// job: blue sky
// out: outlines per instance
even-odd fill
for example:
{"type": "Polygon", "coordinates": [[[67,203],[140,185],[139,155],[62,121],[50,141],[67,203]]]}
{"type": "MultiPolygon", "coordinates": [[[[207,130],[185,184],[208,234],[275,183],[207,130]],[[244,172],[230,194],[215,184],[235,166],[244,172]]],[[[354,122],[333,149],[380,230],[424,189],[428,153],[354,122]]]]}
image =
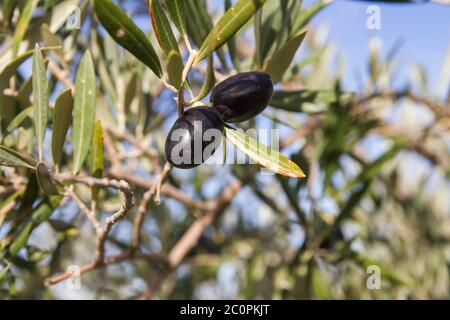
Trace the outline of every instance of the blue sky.
{"type": "MultiPolygon", "coordinates": [[[[326,8],[313,19],[312,25],[317,26],[325,23],[330,28],[329,41],[335,44],[340,52],[344,54],[347,68],[345,78],[345,84],[352,87],[356,86],[355,73],[366,70],[369,39],[373,37],[381,38],[386,52],[399,40],[403,40],[403,45],[399,53],[398,77],[395,84],[399,86],[405,85],[405,80],[408,73],[408,65],[412,62],[418,62],[424,66],[431,83],[435,83],[440,71],[445,54],[450,48],[450,6],[439,5],[430,3],[426,4],[391,4],[342,0],[337,0],[326,8]],[[368,6],[374,4],[379,5],[381,14],[381,30],[370,30],[365,26],[368,15],[366,11],[368,6]]],[[[308,5],[314,2],[313,0],[306,0],[304,4],[308,5]]]]}

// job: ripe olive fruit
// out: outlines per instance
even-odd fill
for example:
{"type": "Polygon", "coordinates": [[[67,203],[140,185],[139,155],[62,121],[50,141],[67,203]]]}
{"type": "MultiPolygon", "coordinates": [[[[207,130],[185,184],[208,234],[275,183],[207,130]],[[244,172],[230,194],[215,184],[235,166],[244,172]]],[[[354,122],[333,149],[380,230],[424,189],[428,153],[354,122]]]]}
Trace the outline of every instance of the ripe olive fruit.
{"type": "Polygon", "coordinates": [[[213,155],[216,150],[220,145],[224,128],[223,120],[218,112],[212,108],[200,106],[186,110],[182,116],[178,118],[170,130],[165,143],[165,151],[166,157],[170,164],[175,167],[184,169],[193,168],[205,162],[209,157],[213,155]]]}
{"type": "Polygon", "coordinates": [[[218,84],[212,91],[210,99],[215,109],[221,114],[225,122],[240,122],[248,120],[260,113],[266,108],[271,98],[273,91],[273,86],[270,75],[262,72],[244,72],[231,77],[218,84]]]}

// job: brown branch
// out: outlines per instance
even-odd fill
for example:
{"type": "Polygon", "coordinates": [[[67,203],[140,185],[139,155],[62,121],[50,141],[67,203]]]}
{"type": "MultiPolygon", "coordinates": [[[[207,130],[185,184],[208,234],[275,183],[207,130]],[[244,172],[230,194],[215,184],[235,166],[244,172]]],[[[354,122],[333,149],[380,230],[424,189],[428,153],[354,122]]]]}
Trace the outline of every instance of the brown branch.
{"type": "Polygon", "coordinates": [[[165,181],[172,170],[172,167],[167,161],[162,171],[158,176],[154,184],[145,192],[142,200],[137,210],[136,217],[134,221],[132,238],[133,236],[132,248],[137,249],[140,243],[141,239],[141,229],[144,219],[145,214],[151,201],[155,198],[155,202],[159,203],[160,191],[162,185],[165,181]]]}
{"type": "Polygon", "coordinates": [[[129,192],[123,192],[123,201],[120,209],[113,214],[112,216],[107,218],[104,228],[100,232],[98,236],[97,245],[97,255],[96,264],[104,264],[104,247],[107,236],[111,230],[112,226],[125,217],[127,212],[134,206],[134,198],[129,186],[125,181],[121,180],[120,183],[123,184],[123,188],[129,192]]]}
{"type": "MultiPolygon", "coordinates": [[[[114,264],[129,260],[136,259],[146,260],[163,265],[167,265],[167,259],[163,256],[158,254],[146,253],[136,253],[129,251],[107,257],[105,257],[103,264],[99,264],[95,261],[93,261],[84,265],[80,266],[80,274],[86,273],[91,271],[105,267],[108,265],[114,264]]],[[[45,280],[45,286],[53,285],[65,280],[75,275],[71,272],[65,272],[60,274],[50,277],[45,280]]]]}
{"type": "MultiPolygon", "coordinates": [[[[198,200],[194,200],[188,197],[178,189],[167,182],[161,186],[161,195],[171,198],[178,201],[184,205],[188,208],[194,210],[203,211],[207,209],[209,203],[204,201],[198,200]]],[[[109,170],[105,172],[106,176],[116,179],[122,179],[126,181],[131,184],[143,189],[151,189],[155,183],[140,176],[133,174],[121,169],[114,168],[109,170]]]]}
{"type": "Polygon", "coordinates": [[[104,247],[106,239],[113,225],[125,217],[127,212],[134,206],[134,195],[128,183],[123,180],[118,181],[118,180],[103,178],[96,178],[88,176],[74,176],[68,173],[61,173],[53,176],[54,180],[60,183],[70,182],[75,183],[81,183],[91,187],[113,188],[119,190],[123,198],[122,204],[119,210],[115,212],[112,216],[107,218],[103,228],[100,227],[94,212],[87,207],[78,197],[74,197],[75,193],[69,189],[69,193],[83,210],[91,221],[96,229],[98,237],[97,244],[97,253],[96,264],[104,264],[104,247]]]}

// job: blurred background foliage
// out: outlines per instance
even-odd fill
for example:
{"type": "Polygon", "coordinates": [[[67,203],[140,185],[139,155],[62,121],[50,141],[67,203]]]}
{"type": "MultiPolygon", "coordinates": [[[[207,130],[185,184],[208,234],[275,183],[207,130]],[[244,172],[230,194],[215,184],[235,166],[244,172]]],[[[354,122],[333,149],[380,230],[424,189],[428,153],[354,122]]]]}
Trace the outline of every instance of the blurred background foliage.
{"type": "MultiPolygon", "coordinates": [[[[276,82],[274,97],[263,115],[243,124],[242,128],[279,128],[281,151],[300,166],[308,177],[299,179],[263,174],[257,165],[204,165],[190,171],[172,170],[161,190],[161,203],[146,202],[146,193],[163,171],[165,135],[177,116],[175,96],[153,71],[116,43],[102,27],[90,1],[66,0],[25,1],[3,0],[0,9],[0,83],[1,157],[3,166],[0,171],[0,297],[5,299],[136,298],[188,299],[193,298],[292,299],[450,298],[450,282],[449,103],[450,53],[442,64],[442,83],[428,84],[424,67],[414,63],[412,77],[402,90],[392,88],[396,67],[397,47],[385,53],[378,40],[372,41],[368,53],[368,79],[361,81],[359,92],[348,92],[341,82],[345,67],[342,55],[308,22],[331,2],[327,1],[268,0],[241,29],[213,54],[213,68],[205,60],[192,67],[188,77],[188,92],[199,93],[212,68],[217,81],[246,70],[266,70],[276,82]],[[87,49],[92,59],[97,89],[94,132],[82,141],[89,154],[78,175],[129,181],[134,193],[135,205],[112,229],[106,240],[103,264],[95,264],[99,236],[86,213],[90,209],[101,222],[120,208],[122,199],[117,189],[71,183],[60,186],[63,173],[74,171],[74,139],[79,139],[70,124],[73,104],[72,93],[80,62],[87,49]],[[36,136],[36,109],[42,96],[35,95],[34,73],[40,51],[44,58],[41,70],[48,77],[49,105],[47,134],[42,144],[36,136]],[[195,226],[202,231],[171,271],[166,265],[165,256],[175,256],[195,226]],[[73,289],[73,280],[58,281],[54,279],[72,265],[82,265],[81,287],[73,289]],[[381,272],[381,289],[368,289],[369,266],[377,266],[381,272]],[[67,24],[75,4],[79,9],[80,29],[70,29],[67,24]],[[134,243],[138,210],[145,214],[139,243],[134,243]],[[446,88],[441,96],[429,93],[432,86],[446,88]]],[[[191,49],[198,50],[217,21],[235,1],[186,0],[184,22],[173,17],[168,0],[159,2],[173,30],[176,49],[167,37],[159,47],[154,29],[143,30],[161,60],[163,77],[171,82],[170,51],[177,50],[186,64],[191,49]]],[[[147,1],[117,1],[118,6],[137,22],[150,18],[147,1]]]]}

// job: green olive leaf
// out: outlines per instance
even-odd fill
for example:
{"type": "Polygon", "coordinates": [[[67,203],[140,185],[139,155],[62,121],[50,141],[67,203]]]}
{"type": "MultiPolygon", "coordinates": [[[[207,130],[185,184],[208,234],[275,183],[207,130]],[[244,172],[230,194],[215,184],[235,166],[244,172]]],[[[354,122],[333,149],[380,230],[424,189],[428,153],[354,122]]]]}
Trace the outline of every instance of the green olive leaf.
{"type": "MultiPolygon", "coordinates": [[[[103,129],[101,120],[100,119],[96,121],[92,141],[90,156],[90,171],[92,176],[99,178],[102,176],[104,167],[104,150],[103,133],[103,129]]],[[[95,186],[91,188],[92,198],[95,203],[98,199],[99,188],[95,186]]]]}
{"type": "Polygon", "coordinates": [[[33,170],[38,162],[30,156],[26,155],[14,150],[0,144],[0,165],[5,166],[10,166],[17,167],[17,166],[29,168],[33,170]]]}
{"type": "MultiPolygon", "coordinates": [[[[34,50],[28,50],[7,64],[0,72],[0,83],[3,81],[9,80],[15,73],[20,66],[29,58],[34,55],[34,50]]],[[[59,49],[61,47],[44,47],[39,49],[42,52],[55,49],[59,49]]]]}
{"type": "Polygon", "coordinates": [[[245,134],[241,130],[236,130],[230,127],[225,127],[225,137],[229,140],[241,151],[260,165],[275,173],[294,178],[304,178],[305,175],[299,166],[275,150],[268,147],[260,143],[256,140],[245,134]]]}
{"type": "Polygon", "coordinates": [[[303,28],[305,27],[314,16],[332,2],[332,0],[321,0],[317,2],[306,8],[302,9],[300,13],[296,18],[296,19],[292,28],[292,32],[295,33],[299,32],[303,28]]]}
{"type": "Polygon", "coordinates": [[[339,93],[333,90],[298,90],[296,91],[275,91],[271,99],[270,104],[272,107],[288,111],[297,112],[305,112],[305,105],[309,103],[309,104],[320,105],[327,105],[338,102],[340,100],[346,100],[350,99],[354,95],[351,93],[347,93],[343,92],[339,93]]]}
{"type": "Polygon", "coordinates": [[[66,139],[67,132],[72,122],[72,114],[74,105],[74,101],[70,89],[67,89],[60,94],[56,99],[54,109],[53,118],[52,139],[51,144],[53,161],[54,165],[58,171],[62,156],[63,153],[64,143],[66,139]]]}
{"type": "Polygon", "coordinates": [[[104,152],[103,135],[103,131],[102,122],[99,118],[95,124],[95,126],[92,141],[91,149],[91,153],[90,170],[92,175],[96,177],[100,177],[102,173],[104,166],[104,152]]]}
{"type": "Polygon", "coordinates": [[[33,56],[32,70],[33,102],[33,115],[34,125],[37,141],[39,160],[42,161],[43,155],[43,144],[48,118],[49,101],[48,84],[45,65],[43,57],[38,45],[36,44],[33,56]]]}
{"type": "Polygon", "coordinates": [[[39,0],[28,0],[20,15],[20,17],[15,29],[13,40],[13,58],[17,55],[19,48],[20,43],[22,40],[30,23],[32,16],[33,12],[38,4],[39,0]]]}
{"type": "Polygon", "coordinates": [[[213,27],[213,23],[207,11],[207,5],[205,0],[193,0],[191,1],[185,1],[186,9],[186,16],[190,18],[186,20],[187,31],[189,36],[197,47],[200,47],[213,27]]]}
{"type": "Polygon", "coordinates": [[[181,84],[182,80],[182,74],[184,67],[183,61],[179,52],[173,50],[168,54],[167,59],[167,64],[166,66],[168,75],[169,83],[173,85],[175,88],[180,89],[181,84]]]}
{"type": "Polygon", "coordinates": [[[186,36],[187,32],[186,31],[186,17],[185,4],[186,0],[165,0],[166,5],[171,19],[182,36],[186,36]]]}
{"type": "Polygon", "coordinates": [[[149,10],[153,27],[159,44],[163,50],[166,57],[168,57],[169,53],[173,51],[179,52],[177,41],[173,33],[168,19],[165,14],[163,9],[160,4],[159,0],[149,0],[149,10]]]}
{"type": "Polygon", "coordinates": [[[159,59],[152,45],[146,36],[123,11],[110,0],[94,0],[94,10],[100,22],[113,39],[151,69],[157,77],[161,78],[162,74],[162,71],[159,59]]]}
{"type": "Polygon", "coordinates": [[[33,112],[33,107],[28,107],[19,113],[11,122],[8,126],[6,130],[7,132],[11,132],[21,125],[26,118],[31,116],[33,112]]]}
{"type": "Polygon", "coordinates": [[[13,256],[15,256],[20,250],[22,248],[25,246],[31,233],[33,225],[33,221],[29,221],[25,226],[20,232],[11,244],[9,248],[9,253],[13,256]]]}
{"type": "Polygon", "coordinates": [[[207,36],[202,45],[194,61],[194,66],[203,59],[213,52],[226,42],[240,30],[255,13],[267,0],[238,0],[234,6],[227,10],[207,36]]]}
{"type": "Polygon", "coordinates": [[[303,32],[296,35],[289,40],[270,58],[266,61],[264,69],[268,74],[270,74],[274,83],[281,81],[284,74],[288,68],[292,61],[299,47],[305,38],[306,32],[303,32]]]}
{"type": "Polygon", "coordinates": [[[86,51],[79,65],[76,76],[74,104],[73,131],[73,154],[74,158],[73,169],[73,174],[77,174],[86,158],[91,143],[96,111],[96,81],[93,62],[89,51],[86,51]]]}

